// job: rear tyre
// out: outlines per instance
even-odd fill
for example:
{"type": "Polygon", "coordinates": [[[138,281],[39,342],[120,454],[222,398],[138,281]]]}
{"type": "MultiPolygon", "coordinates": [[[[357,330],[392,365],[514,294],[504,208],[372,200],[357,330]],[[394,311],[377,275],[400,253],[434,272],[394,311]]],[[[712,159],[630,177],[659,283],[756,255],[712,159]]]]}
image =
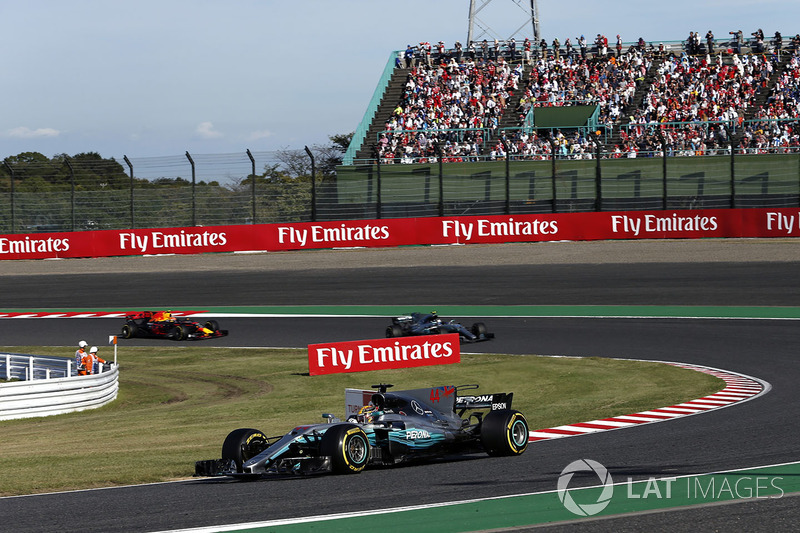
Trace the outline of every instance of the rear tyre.
{"type": "Polygon", "coordinates": [[[488,412],[482,419],[480,437],[483,448],[490,456],[510,456],[522,454],[527,448],[529,436],[528,424],[524,416],[517,410],[497,410],[488,412]]]}
{"type": "Polygon", "coordinates": [[[386,337],[389,338],[399,337],[403,336],[403,334],[402,330],[399,326],[395,325],[391,325],[386,328],[386,337]]]}
{"type": "Polygon", "coordinates": [[[361,472],[367,465],[370,455],[370,447],[367,435],[359,426],[352,424],[339,424],[327,430],[323,436],[320,448],[320,454],[324,456],[330,456],[332,472],[340,474],[352,474],[361,472]]]}
{"type": "Polygon", "coordinates": [[[243,463],[256,456],[268,447],[268,441],[266,436],[259,430],[248,428],[243,428],[232,431],[226,438],[223,444],[222,451],[222,460],[234,461],[236,465],[236,470],[239,474],[243,472],[243,463]]]}
{"type": "Polygon", "coordinates": [[[128,324],[125,324],[122,328],[122,338],[128,339],[132,338],[136,336],[137,330],[136,326],[128,324]]]}
{"type": "Polygon", "coordinates": [[[217,321],[213,320],[208,320],[204,325],[205,328],[211,330],[215,332],[219,330],[219,325],[217,321]]]}
{"type": "Polygon", "coordinates": [[[472,333],[477,337],[481,337],[486,335],[487,331],[485,324],[481,322],[477,322],[479,323],[474,323],[471,329],[472,333]]]}

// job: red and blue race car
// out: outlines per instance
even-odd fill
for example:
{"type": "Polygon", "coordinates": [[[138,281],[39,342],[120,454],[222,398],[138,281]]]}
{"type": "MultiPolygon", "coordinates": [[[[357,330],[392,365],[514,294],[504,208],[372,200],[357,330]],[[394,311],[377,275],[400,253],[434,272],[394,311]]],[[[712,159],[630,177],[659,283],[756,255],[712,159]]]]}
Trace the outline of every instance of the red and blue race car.
{"type": "Polygon", "coordinates": [[[178,340],[196,340],[227,336],[229,330],[221,330],[216,320],[209,320],[202,324],[183,317],[175,317],[171,311],[140,311],[126,314],[126,322],[122,329],[122,337],[126,339],[137,337],[151,337],[178,340]]]}

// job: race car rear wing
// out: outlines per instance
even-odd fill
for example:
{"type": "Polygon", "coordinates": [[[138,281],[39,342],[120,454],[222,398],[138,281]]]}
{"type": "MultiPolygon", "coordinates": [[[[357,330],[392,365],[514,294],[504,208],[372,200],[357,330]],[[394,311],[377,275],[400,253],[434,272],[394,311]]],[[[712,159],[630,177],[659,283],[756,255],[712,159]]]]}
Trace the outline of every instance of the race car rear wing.
{"type": "Polygon", "coordinates": [[[457,396],[455,408],[462,413],[467,410],[482,409],[500,410],[501,409],[511,409],[513,397],[513,392],[511,393],[498,393],[482,395],[457,396]]]}

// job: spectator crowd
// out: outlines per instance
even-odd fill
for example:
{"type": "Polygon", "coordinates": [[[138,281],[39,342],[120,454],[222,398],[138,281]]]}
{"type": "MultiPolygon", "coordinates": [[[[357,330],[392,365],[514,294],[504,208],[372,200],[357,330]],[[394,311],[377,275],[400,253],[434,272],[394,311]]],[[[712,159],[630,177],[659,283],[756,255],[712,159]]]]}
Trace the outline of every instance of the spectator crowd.
{"type": "Polygon", "coordinates": [[[383,163],[436,161],[439,156],[448,162],[506,158],[547,159],[554,157],[577,159],[594,157],[599,139],[582,128],[551,130],[521,128],[531,108],[546,106],[598,105],[597,124],[607,132],[619,132],[608,157],[638,157],[649,155],[704,155],[730,153],[732,136],[743,153],[787,151],[800,144],[800,33],[790,40],[786,50],[780,32],[768,40],[760,29],[747,41],[740,30],[731,33],[731,43],[720,43],[709,30],[702,39],[699,32],[691,32],[680,53],[669,52],[662,43],[656,47],[640,38],[634,45],[624,45],[619,35],[611,42],[599,33],[591,44],[584,36],[536,43],[526,39],[518,45],[515,40],[471,42],[465,47],[458,42],[449,50],[443,43],[409,46],[397,62],[409,70],[402,95],[378,140],[377,149],[383,163]],[[501,119],[511,112],[515,129],[500,129],[501,119]],[[637,108],[631,109],[638,88],[647,87],[637,108]],[[782,56],[786,65],[776,74],[782,56]],[[751,53],[743,53],[746,42],[751,53]]]}

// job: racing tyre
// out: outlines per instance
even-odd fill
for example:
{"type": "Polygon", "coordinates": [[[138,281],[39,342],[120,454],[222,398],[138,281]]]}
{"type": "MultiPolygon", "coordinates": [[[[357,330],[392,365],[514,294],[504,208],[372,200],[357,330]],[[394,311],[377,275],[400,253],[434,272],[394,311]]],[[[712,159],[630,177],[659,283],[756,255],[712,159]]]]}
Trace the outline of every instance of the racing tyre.
{"type": "Polygon", "coordinates": [[[485,324],[481,322],[473,324],[471,331],[476,337],[480,338],[486,335],[487,331],[485,324]]]}
{"type": "Polygon", "coordinates": [[[122,338],[128,339],[132,338],[136,336],[137,330],[136,326],[128,324],[125,324],[122,328],[122,338]]]}
{"type": "Polygon", "coordinates": [[[186,339],[188,335],[186,328],[180,325],[176,325],[172,330],[170,334],[175,340],[181,341],[186,339]]]}
{"type": "Polygon", "coordinates": [[[208,320],[204,325],[205,328],[211,330],[215,332],[219,330],[219,325],[217,321],[213,320],[208,320]]]}
{"type": "Polygon", "coordinates": [[[233,430],[226,438],[223,444],[222,451],[222,460],[234,461],[236,465],[236,470],[239,474],[243,472],[242,464],[260,453],[268,447],[268,441],[266,436],[259,430],[247,428],[233,430]]]}
{"type": "Polygon", "coordinates": [[[396,325],[391,325],[386,328],[386,338],[402,337],[403,333],[402,329],[396,325]]]}
{"type": "Polygon", "coordinates": [[[529,436],[529,430],[526,418],[517,410],[497,410],[488,412],[483,418],[480,435],[481,443],[486,452],[492,456],[509,456],[522,454],[527,448],[529,436]]]}
{"type": "Polygon", "coordinates": [[[352,474],[361,472],[367,465],[370,455],[370,447],[367,435],[359,426],[352,424],[340,424],[332,427],[323,434],[320,450],[321,456],[331,456],[331,468],[334,473],[343,474],[352,474]]]}

